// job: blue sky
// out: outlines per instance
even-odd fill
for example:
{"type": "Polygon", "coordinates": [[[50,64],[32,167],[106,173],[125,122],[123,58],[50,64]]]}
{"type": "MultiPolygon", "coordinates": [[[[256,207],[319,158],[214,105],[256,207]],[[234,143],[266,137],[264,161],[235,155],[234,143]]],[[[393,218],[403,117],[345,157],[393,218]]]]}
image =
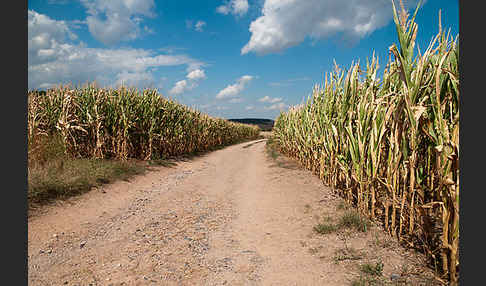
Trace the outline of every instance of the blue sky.
{"type": "MultiPolygon", "coordinates": [[[[272,119],[290,106],[298,104],[310,94],[314,85],[321,83],[324,75],[332,70],[334,61],[343,68],[349,67],[352,62],[358,60],[364,65],[374,50],[382,67],[386,64],[389,46],[397,41],[392,15],[391,0],[228,0],[196,1],[174,0],[170,1],[136,0],[103,1],[99,0],[44,0],[28,2],[28,89],[41,89],[60,84],[70,83],[77,85],[95,81],[101,86],[116,87],[123,84],[140,88],[157,88],[162,95],[212,115],[225,118],[259,117],[272,119]]],[[[457,0],[424,0],[415,21],[420,25],[416,41],[423,51],[438,30],[438,14],[440,8],[443,28],[450,29],[453,36],[459,33],[459,9],[457,0]]],[[[412,14],[418,1],[408,0],[403,2],[412,14]]]]}

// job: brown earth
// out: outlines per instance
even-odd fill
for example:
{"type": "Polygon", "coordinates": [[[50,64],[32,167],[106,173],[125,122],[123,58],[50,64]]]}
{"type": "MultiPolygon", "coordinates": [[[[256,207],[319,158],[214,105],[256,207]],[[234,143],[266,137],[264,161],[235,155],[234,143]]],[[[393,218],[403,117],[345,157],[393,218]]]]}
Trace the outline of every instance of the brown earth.
{"type": "Polygon", "coordinates": [[[398,246],[396,241],[386,236],[378,226],[372,226],[365,232],[344,230],[322,235],[315,232],[312,228],[326,219],[337,220],[341,213],[342,201],[314,175],[282,156],[272,160],[265,152],[265,138],[228,147],[187,161],[178,162],[174,168],[155,167],[153,171],[134,178],[129,182],[121,181],[99,188],[80,196],[45,207],[28,219],[28,279],[30,285],[351,285],[353,281],[366,278],[359,265],[384,263],[382,274],[375,277],[375,284],[353,284],[358,285],[436,285],[431,270],[423,267],[423,256],[398,246]]]}

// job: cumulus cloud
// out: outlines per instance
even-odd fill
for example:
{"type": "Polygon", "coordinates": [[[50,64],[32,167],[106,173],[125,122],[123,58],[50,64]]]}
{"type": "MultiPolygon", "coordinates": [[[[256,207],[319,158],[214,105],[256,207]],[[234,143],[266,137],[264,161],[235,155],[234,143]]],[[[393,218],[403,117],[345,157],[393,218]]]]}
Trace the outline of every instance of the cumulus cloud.
{"type": "Polygon", "coordinates": [[[62,54],[63,50],[63,43],[67,40],[73,40],[77,38],[75,34],[71,32],[67,25],[64,21],[55,21],[44,15],[34,12],[36,11],[28,10],[28,61],[29,65],[34,64],[39,64],[47,62],[62,54]]]}
{"type": "MultiPolygon", "coordinates": [[[[137,1],[129,0],[107,1],[101,0],[81,0],[81,2],[87,9],[87,15],[86,21],[89,30],[94,38],[106,45],[110,45],[115,44],[121,41],[126,41],[138,38],[142,32],[140,25],[144,17],[155,17],[155,13],[153,10],[155,5],[153,0],[141,0],[137,1]]],[[[143,29],[150,34],[151,30],[148,27],[143,29]]]]}
{"type": "Polygon", "coordinates": [[[283,98],[272,98],[268,96],[264,96],[264,97],[259,99],[258,101],[262,102],[275,103],[283,100],[281,99],[283,98]]]}
{"type": "Polygon", "coordinates": [[[277,103],[272,105],[268,107],[264,107],[264,109],[269,110],[283,110],[289,107],[284,103],[282,102],[279,103],[277,103]]]}
{"type": "Polygon", "coordinates": [[[222,99],[237,96],[246,86],[254,77],[249,75],[245,75],[241,77],[240,77],[235,84],[229,85],[218,93],[216,96],[217,99],[222,99]]]}
{"type": "Polygon", "coordinates": [[[130,72],[125,70],[120,72],[116,75],[116,85],[118,86],[122,85],[127,86],[151,86],[155,84],[155,82],[156,82],[152,73],[148,71],[140,72],[130,72]]]}
{"type": "Polygon", "coordinates": [[[171,94],[180,94],[188,90],[190,90],[193,88],[188,84],[187,80],[182,80],[177,82],[176,82],[174,86],[169,92],[171,94]]]}
{"type": "Polygon", "coordinates": [[[248,11],[249,7],[248,1],[246,0],[232,0],[230,1],[226,1],[226,3],[225,4],[218,7],[217,8],[217,12],[226,15],[230,14],[241,16],[245,15],[248,11]]]}
{"type": "Polygon", "coordinates": [[[140,86],[145,86],[154,83],[153,71],[158,67],[167,66],[186,65],[188,70],[192,71],[201,67],[205,64],[184,54],[161,54],[150,50],[127,48],[120,49],[92,48],[87,47],[82,43],[75,43],[77,37],[63,21],[57,21],[29,9],[28,14],[28,89],[45,88],[53,84],[70,83],[75,84],[96,81],[101,85],[109,86],[121,83],[140,86]]]}
{"type": "Polygon", "coordinates": [[[191,90],[197,87],[198,85],[198,81],[206,78],[206,76],[204,70],[200,69],[196,69],[191,71],[186,76],[187,80],[183,80],[176,82],[174,86],[169,92],[169,93],[174,95],[178,95],[191,90]]]}
{"type": "Polygon", "coordinates": [[[188,75],[186,76],[188,79],[195,80],[205,79],[206,77],[204,70],[200,69],[196,69],[188,73],[188,75]]]}
{"type": "Polygon", "coordinates": [[[198,21],[195,25],[195,30],[201,32],[203,31],[203,27],[206,26],[206,22],[202,21],[198,21]]]}
{"type": "MultiPolygon", "coordinates": [[[[315,40],[324,39],[338,33],[353,41],[359,40],[387,24],[392,18],[392,11],[391,0],[329,0],[325,1],[319,0],[285,0],[265,0],[262,10],[262,15],[251,23],[249,29],[251,36],[249,41],[241,50],[241,54],[254,52],[260,55],[278,52],[303,42],[307,37],[315,40]]],[[[406,8],[414,7],[418,0],[406,1],[406,8]]]]}

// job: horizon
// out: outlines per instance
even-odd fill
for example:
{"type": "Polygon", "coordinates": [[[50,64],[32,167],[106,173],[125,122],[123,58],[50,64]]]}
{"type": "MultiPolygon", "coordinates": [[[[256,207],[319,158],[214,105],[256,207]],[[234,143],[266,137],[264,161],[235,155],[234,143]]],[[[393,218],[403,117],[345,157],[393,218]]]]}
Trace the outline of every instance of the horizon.
{"type": "MultiPolygon", "coordinates": [[[[375,53],[379,60],[379,78],[388,59],[388,46],[398,42],[392,16],[391,1],[370,0],[354,2],[311,0],[307,1],[235,0],[213,1],[209,4],[196,1],[173,1],[161,3],[152,0],[103,2],[98,0],[67,1],[63,0],[28,1],[28,89],[42,89],[69,83],[79,85],[96,81],[102,87],[116,87],[122,84],[140,89],[156,88],[163,96],[212,116],[228,119],[275,119],[279,113],[306,100],[315,84],[322,84],[325,74],[333,70],[334,60],[342,68],[347,69],[353,61],[363,63],[375,53]]],[[[417,46],[423,52],[439,28],[439,9],[443,30],[450,30],[453,37],[459,36],[459,20],[458,1],[427,0],[422,2],[415,21],[418,25],[417,46]]],[[[405,1],[409,14],[413,14],[418,1],[405,1]]],[[[399,8],[399,0],[394,3],[399,8]]]]}

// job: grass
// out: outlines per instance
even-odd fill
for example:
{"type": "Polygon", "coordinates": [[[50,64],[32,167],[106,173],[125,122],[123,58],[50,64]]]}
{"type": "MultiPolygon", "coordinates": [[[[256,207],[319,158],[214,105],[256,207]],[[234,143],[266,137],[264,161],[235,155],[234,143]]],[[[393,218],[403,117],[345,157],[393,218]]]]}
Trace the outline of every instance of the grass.
{"type": "Polygon", "coordinates": [[[368,230],[370,222],[365,218],[359,215],[355,209],[349,209],[339,218],[339,222],[336,224],[332,223],[330,217],[327,218],[327,222],[320,223],[313,228],[317,233],[322,234],[328,234],[336,231],[343,228],[353,228],[360,231],[365,232],[368,230]]]}
{"type": "Polygon", "coordinates": [[[151,166],[159,166],[168,167],[172,167],[176,165],[176,163],[169,160],[161,159],[156,159],[148,161],[148,164],[151,166]]]}
{"type": "Polygon", "coordinates": [[[375,240],[373,242],[374,245],[378,247],[387,248],[392,247],[393,245],[393,241],[390,237],[389,239],[388,237],[381,240],[378,238],[378,234],[376,232],[375,234],[375,240]]]}
{"type": "Polygon", "coordinates": [[[266,146],[266,152],[268,157],[272,158],[273,159],[275,163],[272,167],[276,166],[282,168],[295,170],[300,168],[296,162],[287,159],[289,159],[290,158],[285,158],[285,156],[279,156],[281,155],[278,145],[279,147],[278,142],[276,142],[273,136],[272,136],[267,139],[266,146]]]}
{"type": "Polygon", "coordinates": [[[374,264],[367,263],[362,265],[361,265],[360,269],[362,273],[359,278],[352,281],[351,285],[354,286],[361,286],[388,285],[388,283],[386,283],[380,279],[383,274],[382,272],[383,270],[383,264],[381,261],[374,264]]]}
{"type": "Polygon", "coordinates": [[[348,209],[348,205],[343,201],[340,201],[338,205],[337,206],[337,210],[341,210],[348,209]]]}
{"type": "MultiPolygon", "coordinates": [[[[141,164],[140,161],[130,160],[115,160],[84,158],[74,158],[66,154],[64,145],[60,136],[50,136],[36,142],[29,142],[29,144],[35,145],[35,148],[31,148],[28,157],[28,203],[29,209],[33,207],[46,204],[56,199],[64,199],[87,192],[93,187],[113,182],[116,180],[127,180],[135,175],[142,174],[148,169],[147,164],[141,164]]],[[[164,161],[160,160],[152,163],[161,165],[164,161]]]]}
{"type": "Polygon", "coordinates": [[[384,265],[381,261],[374,264],[367,263],[360,266],[362,272],[369,275],[376,276],[382,276],[383,272],[383,267],[384,265]]]}
{"type": "Polygon", "coordinates": [[[361,216],[354,210],[350,210],[345,212],[345,214],[341,217],[340,224],[343,227],[350,228],[354,227],[355,229],[360,230],[363,232],[366,232],[369,226],[369,223],[367,219],[361,216]]]}
{"type": "Polygon", "coordinates": [[[279,152],[277,150],[277,146],[278,146],[274,139],[274,137],[271,137],[267,139],[266,146],[266,150],[268,155],[273,159],[278,159],[276,158],[280,155],[279,152]]]}
{"type": "Polygon", "coordinates": [[[144,173],[148,167],[134,161],[127,161],[96,159],[73,159],[59,158],[28,169],[28,198],[29,206],[45,204],[55,199],[64,199],[69,197],[87,192],[93,187],[113,182],[116,180],[127,180],[133,176],[144,173]]]}
{"type": "Polygon", "coordinates": [[[342,248],[337,250],[334,257],[334,260],[336,263],[341,261],[348,260],[359,260],[363,258],[364,256],[364,254],[353,248],[349,248],[345,247],[347,248],[342,248]]]}
{"type": "Polygon", "coordinates": [[[357,279],[352,281],[351,284],[353,286],[369,286],[388,285],[376,277],[374,277],[362,276],[362,275],[357,279]]]}
{"type": "Polygon", "coordinates": [[[314,229],[317,233],[322,234],[328,234],[334,232],[340,228],[337,225],[324,223],[319,223],[318,225],[314,226],[314,229]]]}

